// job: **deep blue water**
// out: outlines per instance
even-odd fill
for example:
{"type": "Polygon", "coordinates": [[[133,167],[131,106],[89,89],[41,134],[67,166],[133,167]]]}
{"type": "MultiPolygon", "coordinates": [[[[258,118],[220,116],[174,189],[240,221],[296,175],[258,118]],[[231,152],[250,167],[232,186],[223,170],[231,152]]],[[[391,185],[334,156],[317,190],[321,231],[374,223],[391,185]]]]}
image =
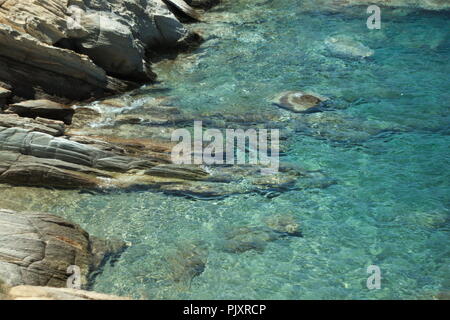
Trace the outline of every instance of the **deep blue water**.
{"type": "Polygon", "coordinates": [[[337,109],[328,114],[337,120],[324,123],[321,135],[298,132],[291,139],[289,152],[283,159],[309,170],[320,170],[337,181],[333,187],[290,191],[272,199],[256,194],[234,196],[221,200],[193,200],[146,191],[83,196],[72,201],[52,205],[46,210],[70,218],[97,236],[122,238],[133,244],[114,265],[106,265],[93,286],[96,291],[154,299],[172,298],[207,299],[407,299],[429,298],[450,289],[450,215],[449,143],[450,103],[450,16],[448,12],[411,11],[382,9],[382,30],[367,30],[365,7],[352,8],[339,13],[331,13],[320,10],[305,11],[301,0],[249,1],[228,1],[208,14],[205,23],[191,26],[202,30],[207,41],[193,53],[182,55],[176,62],[160,63],[156,68],[163,86],[168,88],[177,106],[195,111],[263,112],[275,107],[268,102],[274,94],[288,90],[310,90],[331,98],[337,109]],[[292,215],[301,224],[304,237],[283,239],[269,243],[263,252],[228,253],[217,249],[224,230],[230,226],[261,225],[266,218],[280,213],[292,215]],[[179,246],[199,242],[208,248],[208,258],[205,270],[188,285],[174,283],[168,277],[171,262],[167,260],[179,246]],[[345,34],[375,51],[369,59],[353,59],[332,55],[324,46],[325,38],[345,34]],[[368,290],[366,268],[370,265],[378,265],[382,271],[381,290],[368,290]]]}

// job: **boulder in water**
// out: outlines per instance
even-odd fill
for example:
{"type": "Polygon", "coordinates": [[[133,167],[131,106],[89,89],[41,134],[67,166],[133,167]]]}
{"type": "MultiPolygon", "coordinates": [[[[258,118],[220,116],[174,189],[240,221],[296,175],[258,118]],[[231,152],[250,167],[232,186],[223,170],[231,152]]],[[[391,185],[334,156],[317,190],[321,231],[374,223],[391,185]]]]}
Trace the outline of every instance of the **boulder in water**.
{"type": "Polygon", "coordinates": [[[320,112],[321,110],[322,103],[328,99],[319,95],[302,91],[287,91],[279,94],[275,98],[272,102],[279,107],[286,109],[292,112],[299,113],[307,113],[320,112]]]}

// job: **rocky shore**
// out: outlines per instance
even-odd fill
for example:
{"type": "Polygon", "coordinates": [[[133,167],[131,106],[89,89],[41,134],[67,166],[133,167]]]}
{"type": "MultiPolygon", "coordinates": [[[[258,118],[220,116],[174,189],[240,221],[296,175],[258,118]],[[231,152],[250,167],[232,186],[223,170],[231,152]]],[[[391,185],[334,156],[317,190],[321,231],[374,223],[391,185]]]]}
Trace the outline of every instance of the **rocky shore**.
{"type": "MultiPolygon", "coordinates": [[[[174,144],[170,139],[170,132],[181,127],[190,128],[195,120],[201,120],[206,126],[224,131],[230,128],[248,129],[269,127],[280,129],[284,147],[281,151],[283,157],[295,136],[305,135],[338,143],[361,142],[385,131],[395,132],[406,129],[354,120],[335,112],[341,107],[333,98],[307,91],[284,91],[266,102],[270,110],[254,114],[223,112],[186,112],[165,96],[150,102],[140,102],[134,109],[116,96],[156,81],[157,76],[152,70],[152,62],[162,56],[192,49],[202,42],[201,34],[189,30],[189,23],[202,20],[203,11],[219,4],[218,0],[0,0],[0,154],[0,183],[12,186],[51,188],[94,192],[107,192],[115,190],[147,190],[196,199],[221,199],[238,194],[258,193],[271,198],[285,191],[327,187],[337,182],[320,171],[310,171],[282,161],[278,173],[268,176],[259,175],[262,166],[208,165],[181,165],[173,163],[170,155],[174,144]]],[[[22,212],[0,209],[0,299],[49,299],[112,300],[125,298],[66,288],[69,266],[80,266],[82,289],[89,289],[94,272],[98,272],[107,260],[120,255],[129,245],[120,241],[99,239],[90,235],[78,225],[56,216],[45,213],[22,212]]],[[[302,236],[298,223],[293,217],[280,215],[263,227],[245,226],[229,231],[217,247],[224,252],[241,253],[251,250],[263,252],[268,243],[284,238],[302,236]]],[[[172,267],[172,281],[187,283],[204,271],[207,258],[207,246],[195,244],[181,248],[166,259],[172,267]]],[[[354,59],[368,59],[374,54],[373,50],[353,40],[338,36],[327,39],[325,43],[327,54],[354,59]]],[[[323,1],[324,7],[333,10],[355,5],[377,4],[408,8],[413,1],[323,1]]],[[[429,1],[419,3],[420,9],[435,10],[450,9],[449,1],[429,1]]]]}
{"type": "MultiPolygon", "coordinates": [[[[187,28],[181,21],[200,19],[201,14],[182,0],[151,1],[131,0],[50,0],[0,1],[0,146],[0,181],[6,184],[79,189],[92,188],[127,187],[137,185],[159,185],[162,179],[172,180],[174,190],[187,179],[195,181],[208,175],[201,169],[180,169],[170,165],[169,157],[170,145],[151,141],[109,141],[115,139],[65,134],[74,117],[79,121],[84,115],[66,104],[103,97],[124,92],[155,80],[156,76],[151,70],[151,58],[159,54],[188,50],[201,42],[201,37],[187,28]]],[[[111,296],[71,289],[57,289],[67,287],[67,268],[72,265],[80,267],[82,287],[88,288],[90,275],[109,258],[122,252],[128,246],[120,241],[102,240],[91,236],[75,224],[50,214],[18,212],[0,209],[0,279],[2,286],[1,299],[120,299],[111,296]]],[[[188,1],[193,7],[206,9],[218,1],[188,1]]]]}

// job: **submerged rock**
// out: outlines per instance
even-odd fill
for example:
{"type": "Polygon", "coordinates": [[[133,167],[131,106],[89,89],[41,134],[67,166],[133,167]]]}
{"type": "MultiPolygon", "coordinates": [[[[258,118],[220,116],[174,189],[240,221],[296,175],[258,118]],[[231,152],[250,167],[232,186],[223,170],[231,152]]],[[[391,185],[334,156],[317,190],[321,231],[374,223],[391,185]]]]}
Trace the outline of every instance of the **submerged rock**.
{"type": "MultiPolygon", "coordinates": [[[[26,285],[66,287],[69,275],[67,271],[69,266],[75,265],[80,268],[81,284],[87,286],[89,274],[100,266],[102,260],[112,253],[110,249],[104,246],[97,248],[97,242],[85,231],[77,225],[56,216],[44,213],[25,213],[8,210],[0,209],[0,280],[11,286],[26,285]]],[[[126,246],[123,242],[119,250],[123,250],[126,246]]]]}
{"type": "Polygon", "coordinates": [[[166,257],[166,262],[170,271],[170,277],[173,281],[190,287],[192,280],[203,273],[206,267],[208,255],[208,247],[202,242],[194,242],[190,243],[186,243],[181,245],[173,252],[166,257]]]}
{"type": "Polygon", "coordinates": [[[331,55],[338,57],[349,58],[362,59],[370,57],[374,54],[373,50],[363,45],[362,43],[355,40],[348,36],[342,35],[336,35],[328,38],[324,41],[326,48],[331,55]]]}
{"type": "MultiPolygon", "coordinates": [[[[268,243],[290,236],[301,237],[301,234],[296,231],[292,232],[280,231],[268,227],[250,226],[245,226],[236,228],[226,233],[224,241],[222,241],[221,246],[225,252],[234,253],[242,253],[250,250],[254,250],[262,254],[268,243]]],[[[277,227],[281,229],[279,225],[277,227]]]]}
{"type": "Polygon", "coordinates": [[[268,227],[278,232],[286,233],[291,236],[302,237],[302,233],[300,229],[300,225],[294,216],[287,214],[278,214],[273,216],[268,217],[265,221],[268,227]]]}
{"type": "Polygon", "coordinates": [[[281,108],[283,108],[296,113],[308,113],[319,112],[321,111],[322,103],[327,100],[327,99],[316,94],[299,91],[287,91],[281,93],[275,97],[272,101],[274,104],[281,108]]]}

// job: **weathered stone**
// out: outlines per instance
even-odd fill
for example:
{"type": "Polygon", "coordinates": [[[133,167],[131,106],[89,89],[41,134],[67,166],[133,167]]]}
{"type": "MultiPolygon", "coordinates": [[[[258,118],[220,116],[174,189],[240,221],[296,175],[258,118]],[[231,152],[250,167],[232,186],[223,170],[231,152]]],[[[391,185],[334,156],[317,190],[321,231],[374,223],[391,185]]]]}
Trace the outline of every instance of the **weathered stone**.
{"type": "Polygon", "coordinates": [[[169,10],[167,6],[160,0],[143,1],[139,0],[87,0],[83,1],[65,0],[10,0],[2,2],[0,13],[0,80],[13,87],[13,94],[25,99],[58,98],[67,101],[95,98],[125,91],[137,85],[106,76],[141,82],[154,80],[156,75],[151,72],[146,53],[169,48],[173,49],[182,48],[197,36],[186,29],[169,10]]]}
{"type": "Polygon", "coordinates": [[[167,255],[165,259],[170,271],[170,277],[174,282],[178,282],[190,287],[192,280],[203,273],[206,267],[208,255],[208,249],[204,242],[192,242],[180,245],[177,249],[167,255]]]}
{"type": "Polygon", "coordinates": [[[8,128],[17,127],[32,131],[45,133],[54,136],[60,136],[64,134],[65,128],[64,123],[60,121],[55,121],[41,118],[37,117],[36,119],[26,118],[22,118],[15,114],[0,114],[0,127],[4,127],[8,128]]]}
{"type": "Polygon", "coordinates": [[[293,215],[286,214],[277,214],[267,218],[265,222],[269,228],[278,232],[286,233],[291,236],[296,236],[301,237],[302,235],[299,224],[293,215]]]}
{"type": "Polygon", "coordinates": [[[71,128],[79,128],[84,127],[89,124],[98,120],[101,119],[101,113],[91,108],[81,107],[76,107],[75,110],[74,114],[72,118],[71,128]]]}
{"type": "Polygon", "coordinates": [[[242,253],[250,250],[254,250],[258,252],[263,252],[268,242],[272,242],[288,235],[284,233],[280,233],[268,228],[264,227],[241,227],[234,229],[230,231],[225,234],[225,239],[222,245],[223,250],[227,252],[234,253],[242,253]]]}
{"type": "Polygon", "coordinates": [[[73,108],[52,101],[46,100],[31,100],[13,104],[8,106],[7,111],[15,113],[22,117],[36,118],[40,117],[48,119],[58,120],[62,121],[67,124],[71,123],[74,112],[73,108]]]}
{"type": "Polygon", "coordinates": [[[287,91],[279,94],[275,98],[272,102],[279,107],[283,108],[296,113],[308,113],[321,111],[320,107],[325,100],[326,102],[326,98],[319,96],[315,94],[301,91],[287,91]]]}
{"type": "Polygon", "coordinates": [[[34,286],[18,286],[10,289],[7,293],[6,299],[11,300],[131,300],[127,297],[122,297],[89,291],[80,290],[65,288],[42,287],[34,286]]]}
{"type": "Polygon", "coordinates": [[[84,287],[88,282],[89,273],[99,267],[98,257],[94,257],[92,246],[96,244],[91,241],[89,234],[77,225],[56,216],[44,213],[21,213],[0,208],[0,279],[10,286],[27,285],[66,287],[69,275],[67,271],[68,267],[74,265],[80,268],[81,283],[84,287]]]}
{"type": "Polygon", "coordinates": [[[89,58],[71,51],[58,48],[42,43],[28,34],[19,32],[7,25],[0,24],[0,61],[0,80],[13,87],[12,91],[14,95],[30,99],[51,97],[53,96],[76,100],[102,96],[115,92],[123,92],[129,89],[129,85],[109,78],[103,70],[95,65],[89,58]]]}

